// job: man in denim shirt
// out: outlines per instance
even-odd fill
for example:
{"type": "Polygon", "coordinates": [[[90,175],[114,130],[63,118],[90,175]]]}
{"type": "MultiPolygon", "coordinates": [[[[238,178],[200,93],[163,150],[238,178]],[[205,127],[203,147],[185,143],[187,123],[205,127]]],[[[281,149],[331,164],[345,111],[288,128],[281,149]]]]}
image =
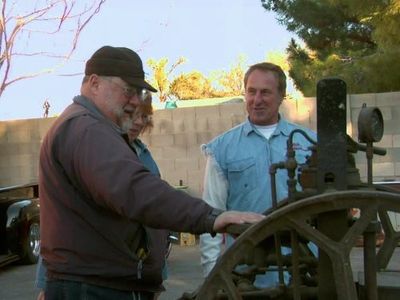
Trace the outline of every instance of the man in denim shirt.
{"type": "MultiPolygon", "coordinates": [[[[306,131],[309,136],[315,139],[316,135],[310,130],[289,122],[279,114],[279,108],[286,94],[286,76],[279,66],[266,62],[252,65],[245,74],[244,81],[246,108],[249,116],[246,121],[217,137],[207,144],[202,146],[203,152],[207,158],[207,162],[204,183],[203,199],[213,206],[223,210],[252,211],[262,213],[272,206],[271,181],[269,170],[271,164],[285,160],[287,147],[286,143],[291,131],[299,128],[306,131]]],[[[221,251],[224,236],[220,234],[213,238],[208,233],[200,236],[201,262],[203,269],[203,275],[207,276],[214,266],[221,251]]],[[[296,160],[301,163],[305,162],[310,144],[302,135],[294,135],[294,142],[296,153],[296,160]]],[[[279,169],[276,174],[277,196],[278,201],[287,197],[287,170],[279,169]]],[[[270,272],[265,275],[256,277],[255,286],[260,287],[272,286],[278,283],[278,275],[270,272]]],[[[228,247],[233,241],[232,237],[226,237],[228,247]]]]}

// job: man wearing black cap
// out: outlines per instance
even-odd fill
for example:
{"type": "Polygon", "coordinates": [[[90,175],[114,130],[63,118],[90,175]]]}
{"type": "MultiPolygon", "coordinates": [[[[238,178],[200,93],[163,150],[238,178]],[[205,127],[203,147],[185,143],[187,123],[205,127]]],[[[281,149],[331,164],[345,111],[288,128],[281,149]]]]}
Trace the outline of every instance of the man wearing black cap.
{"type": "Polygon", "coordinates": [[[147,251],[148,243],[158,243],[148,239],[143,226],[188,232],[196,234],[222,232],[228,224],[260,221],[264,216],[255,213],[223,212],[213,208],[200,199],[194,198],[171,187],[157,176],[151,174],[141,163],[126,143],[126,132],[122,131],[126,114],[132,114],[143,98],[144,91],[157,91],[144,80],[142,61],[134,51],[126,48],[105,46],[96,51],[87,62],[80,96],[75,97],[72,104],[61,114],[44,138],[40,154],[39,181],[41,204],[41,252],[47,271],[45,299],[153,299],[155,293],[163,290],[161,272],[147,251]]]}

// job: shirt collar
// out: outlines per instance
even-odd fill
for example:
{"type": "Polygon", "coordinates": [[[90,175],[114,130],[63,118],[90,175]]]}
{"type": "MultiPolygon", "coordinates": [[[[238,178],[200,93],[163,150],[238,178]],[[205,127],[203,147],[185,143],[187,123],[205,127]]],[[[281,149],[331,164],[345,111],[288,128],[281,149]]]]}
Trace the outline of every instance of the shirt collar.
{"type": "MultiPolygon", "coordinates": [[[[282,134],[286,136],[289,136],[291,129],[290,129],[286,120],[282,118],[281,114],[279,114],[279,118],[277,126],[274,132],[271,136],[276,136],[280,134],[282,134]]],[[[247,118],[244,124],[244,132],[246,136],[253,132],[258,133],[258,132],[254,126],[253,123],[251,123],[248,117],[247,118]]]]}

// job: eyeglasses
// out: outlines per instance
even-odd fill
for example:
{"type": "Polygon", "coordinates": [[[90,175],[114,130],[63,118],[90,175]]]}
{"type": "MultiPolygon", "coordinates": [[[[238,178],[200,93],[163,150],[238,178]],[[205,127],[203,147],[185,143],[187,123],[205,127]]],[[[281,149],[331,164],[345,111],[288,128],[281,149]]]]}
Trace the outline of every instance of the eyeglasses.
{"type": "Polygon", "coordinates": [[[117,82],[112,80],[112,78],[109,78],[105,77],[107,80],[113,83],[123,90],[123,93],[126,98],[139,97],[137,98],[141,101],[144,101],[148,92],[147,90],[142,88],[136,87],[125,86],[117,82]]]}

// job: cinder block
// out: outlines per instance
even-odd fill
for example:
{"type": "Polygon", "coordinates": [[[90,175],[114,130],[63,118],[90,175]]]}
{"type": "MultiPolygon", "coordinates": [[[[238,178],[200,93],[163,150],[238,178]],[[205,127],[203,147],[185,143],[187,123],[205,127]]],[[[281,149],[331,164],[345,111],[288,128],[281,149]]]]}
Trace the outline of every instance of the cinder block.
{"type": "Polygon", "coordinates": [[[214,118],[219,118],[220,116],[220,105],[217,105],[213,106],[207,106],[197,107],[195,108],[196,112],[196,119],[207,118],[209,119],[214,118]]]}
{"type": "Polygon", "coordinates": [[[397,135],[393,135],[393,147],[398,148],[400,148],[400,134],[395,134],[397,135]]]}
{"type": "Polygon", "coordinates": [[[287,112],[286,111],[296,110],[296,101],[289,99],[284,99],[280,107],[280,110],[287,112]]]}
{"type": "MultiPolygon", "coordinates": [[[[360,176],[363,182],[364,181],[365,183],[367,176],[367,164],[366,160],[362,160],[364,161],[361,163],[357,163],[356,167],[359,169],[360,176]]],[[[375,173],[376,175],[376,172],[375,173]]]]}
{"type": "Polygon", "coordinates": [[[21,177],[23,182],[26,183],[37,181],[37,174],[38,176],[36,169],[32,168],[34,167],[30,168],[22,167],[21,172],[21,177]]]}
{"type": "Polygon", "coordinates": [[[393,148],[391,149],[390,149],[392,162],[400,162],[400,148],[393,148]]]}
{"type": "Polygon", "coordinates": [[[147,143],[148,147],[148,148],[151,153],[153,157],[156,161],[157,163],[157,160],[162,158],[162,147],[150,146],[147,143]]]}
{"type": "MultiPolygon", "coordinates": [[[[392,108],[392,117],[393,119],[398,121],[399,119],[400,121],[400,98],[399,101],[399,105],[390,107],[392,108]]],[[[400,133],[400,129],[399,127],[399,131],[400,133]]]]}
{"type": "Polygon", "coordinates": [[[183,120],[184,124],[185,132],[188,133],[193,133],[197,131],[196,128],[197,126],[196,121],[193,117],[192,119],[188,118],[183,120]]]}
{"type": "Polygon", "coordinates": [[[226,132],[227,131],[219,130],[217,131],[211,131],[210,133],[211,139],[206,143],[210,142],[217,137],[226,132]]]}
{"type": "Polygon", "coordinates": [[[316,98],[314,97],[303,97],[300,101],[302,102],[304,106],[311,108],[312,106],[312,108],[316,108],[316,98]]]}
{"type": "Polygon", "coordinates": [[[172,110],[168,109],[163,109],[159,110],[155,110],[153,114],[153,118],[156,120],[172,120],[172,110]]]}
{"type": "Polygon", "coordinates": [[[309,127],[309,125],[312,121],[312,113],[309,107],[302,105],[299,104],[297,108],[297,115],[295,119],[291,121],[300,124],[303,126],[309,127]]]}
{"type": "Polygon", "coordinates": [[[291,122],[296,122],[297,118],[297,108],[290,102],[293,100],[285,100],[280,107],[280,115],[291,122]]]}
{"type": "Polygon", "coordinates": [[[195,122],[195,126],[196,132],[203,131],[208,131],[210,127],[209,122],[214,118],[211,118],[207,116],[202,116],[204,117],[196,118],[194,122],[195,122]]]}
{"type": "Polygon", "coordinates": [[[200,155],[202,156],[198,157],[198,162],[199,170],[203,172],[204,172],[207,160],[206,156],[204,155],[200,155]]]}
{"type": "Polygon", "coordinates": [[[4,159],[8,159],[8,156],[10,152],[9,149],[9,145],[5,143],[2,143],[0,149],[0,157],[2,157],[4,159]]]}
{"type": "Polygon", "coordinates": [[[149,146],[151,141],[151,137],[149,133],[148,134],[147,132],[143,134],[139,137],[142,142],[148,146],[149,146]]]}
{"type": "Polygon", "coordinates": [[[0,179],[6,181],[6,182],[8,181],[12,182],[12,180],[19,179],[22,177],[22,172],[23,168],[19,166],[14,166],[10,168],[2,168],[1,167],[2,171],[0,174],[0,179]]]}
{"type": "Polygon", "coordinates": [[[197,138],[195,133],[181,133],[177,134],[174,134],[174,146],[184,147],[188,146],[197,145],[197,138]]]}
{"type": "Polygon", "coordinates": [[[23,129],[23,128],[19,130],[14,130],[10,131],[8,135],[8,139],[7,139],[9,143],[27,142],[31,141],[31,134],[29,128],[29,127],[25,129],[23,129]]]}
{"type": "Polygon", "coordinates": [[[165,159],[169,159],[186,158],[187,156],[187,150],[186,146],[182,147],[172,146],[165,146],[164,148],[163,146],[162,157],[165,159]]]}
{"type": "Polygon", "coordinates": [[[0,154],[0,170],[3,169],[5,170],[10,167],[10,158],[9,160],[8,156],[1,156],[0,154]]]}
{"type": "Polygon", "coordinates": [[[54,123],[57,118],[58,117],[53,117],[49,118],[44,118],[39,120],[38,123],[39,136],[43,139],[49,129],[54,123]]]}
{"type": "Polygon", "coordinates": [[[189,119],[195,119],[196,117],[196,112],[194,107],[189,107],[187,108],[181,108],[173,109],[172,112],[172,119],[175,121],[189,119]]]}
{"type": "Polygon", "coordinates": [[[232,124],[231,117],[227,118],[211,119],[208,120],[209,124],[209,129],[210,127],[211,131],[216,131],[223,132],[228,130],[232,128],[232,124]]]}
{"type": "Polygon", "coordinates": [[[357,128],[358,119],[361,109],[362,108],[352,108],[351,111],[351,121],[353,125],[354,123],[357,128]]]}
{"type": "Polygon", "coordinates": [[[246,120],[247,116],[247,114],[243,116],[241,115],[231,115],[231,121],[232,123],[231,128],[232,128],[242,123],[246,120]]]}
{"type": "Polygon", "coordinates": [[[395,134],[399,134],[400,132],[399,120],[392,118],[394,119],[384,121],[384,133],[387,134],[391,135],[395,134]]]}
{"type": "Polygon", "coordinates": [[[199,145],[209,142],[212,138],[211,132],[197,132],[197,142],[199,145]]]}
{"type": "Polygon", "coordinates": [[[159,147],[162,146],[172,146],[174,142],[174,138],[172,134],[160,135],[162,134],[158,134],[156,135],[152,135],[151,138],[151,143],[149,143],[153,146],[159,147]]]}
{"type": "Polygon", "coordinates": [[[36,142],[41,140],[41,136],[39,130],[39,122],[35,122],[35,127],[31,127],[30,130],[30,137],[31,141],[32,141],[36,142]]]}
{"type": "Polygon", "coordinates": [[[173,133],[183,133],[185,132],[185,128],[184,121],[182,120],[174,120],[173,125],[173,133]]]}
{"type": "Polygon", "coordinates": [[[8,123],[6,122],[0,122],[0,143],[2,144],[7,142],[8,128],[8,123]]]}
{"type": "Polygon", "coordinates": [[[176,158],[175,161],[175,169],[178,170],[183,170],[183,169],[192,171],[193,170],[199,170],[199,168],[198,159],[188,158],[176,158]]]}
{"type": "Polygon", "coordinates": [[[394,176],[394,162],[389,162],[391,163],[381,163],[373,164],[373,174],[375,174],[378,176],[394,176]]]}
{"type": "Polygon", "coordinates": [[[232,115],[243,115],[243,117],[246,113],[245,107],[245,103],[227,103],[229,104],[220,105],[219,111],[220,113],[220,117],[224,118],[229,117],[232,115]]]}
{"type": "Polygon", "coordinates": [[[379,108],[382,114],[383,119],[384,121],[389,120],[393,119],[392,118],[392,108],[388,106],[384,107],[381,107],[379,108]]]}
{"type": "Polygon", "coordinates": [[[18,154],[16,155],[10,155],[9,157],[11,166],[16,167],[14,166],[24,167],[24,166],[29,169],[31,164],[32,159],[32,155],[30,154],[18,154]]]}
{"type": "Polygon", "coordinates": [[[298,117],[297,120],[288,120],[290,121],[307,128],[313,129],[312,127],[316,122],[317,121],[313,122],[313,121],[309,115],[308,116],[308,112],[307,114],[302,116],[303,117],[298,117]]]}
{"type": "Polygon", "coordinates": [[[159,168],[163,179],[167,178],[167,175],[172,173],[175,171],[174,164],[174,160],[172,159],[168,159],[158,158],[156,162],[159,168]]]}
{"type": "Polygon", "coordinates": [[[391,162],[393,161],[393,157],[394,153],[393,152],[393,148],[386,148],[387,153],[384,156],[376,155],[373,156],[373,162],[377,164],[391,162]]]}
{"type": "Polygon", "coordinates": [[[160,122],[163,120],[157,120],[153,118],[153,127],[149,129],[145,130],[145,132],[142,132],[140,136],[141,137],[145,136],[149,136],[153,134],[160,134],[160,122]]]}
{"type": "Polygon", "coordinates": [[[9,157],[8,156],[15,154],[17,154],[21,153],[20,149],[21,147],[22,146],[17,143],[6,143],[8,144],[4,144],[1,148],[0,146],[0,155],[9,157]]]}
{"type": "Polygon", "coordinates": [[[12,147],[16,146],[15,152],[12,153],[15,154],[28,154],[39,153],[41,144],[37,141],[31,141],[33,142],[14,143],[9,145],[11,146],[12,144],[12,147]]]}
{"type": "Polygon", "coordinates": [[[350,95],[350,103],[352,108],[360,108],[362,107],[364,103],[369,107],[372,106],[376,106],[376,94],[358,94],[356,95],[350,95]]]}
{"type": "Polygon", "coordinates": [[[306,127],[314,131],[315,132],[317,132],[317,124],[316,120],[312,120],[311,123],[307,124],[309,125],[307,126],[306,127]]]}
{"type": "Polygon", "coordinates": [[[393,146],[393,135],[389,134],[384,134],[380,142],[379,143],[375,143],[374,145],[379,147],[388,148],[392,148],[393,146]]]}
{"type": "Polygon", "coordinates": [[[33,178],[37,179],[39,174],[38,168],[39,166],[39,157],[33,157],[32,161],[31,162],[31,174],[32,178],[33,178]]]}
{"type": "Polygon", "coordinates": [[[174,132],[174,126],[172,121],[166,120],[161,120],[158,124],[159,133],[162,134],[173,134],[174,132]]]}
{"type": "Polygon", "coordinates": [[[13,179],[6,177],[8,178],[1,178],[1,175],[0,178],[0,186],[5,187],[9,186],[18,185],[17,180],[17,178],[11,178],[13,179]]]}
{"type": "Polygon", "coordinates": [[[196,186],[201,182],[203,181],[204,175],[204,171],[198,170],[188,170],[187,177],[188,175],[187,179],[188,185],[192,186],[196,186]]]}
{"type": "Polygon", "coordinates": [[[400,101],[400,92],[389,92],[385,93],[380,93],[376,94],[376,98],[377,106],[381,108],[385,107],[386,106],[394,106],[399,105],[400,101]]]}
{"type": "Polygon", "coordinates": [[[187,170],[174,170],[167,173],[163,174],[165,179],[170,185],[175,186],[179,186],[180,182],[182,181],[183,183],[188,182],[187,177],[187,170]]]}
{"type": "Polygon", "coordinates": [[[396,162],[395,165],[395,175],[398,177],[400,177],[400,162],[396,162]]]}
{"type": "Polygon", "coordinates": [[[188,146],[187,149],[187,157],[191,159],[193,159],[201,157],[202,155],[200,148],[200,145],[196,145],[192,146],[188,146]]]}

